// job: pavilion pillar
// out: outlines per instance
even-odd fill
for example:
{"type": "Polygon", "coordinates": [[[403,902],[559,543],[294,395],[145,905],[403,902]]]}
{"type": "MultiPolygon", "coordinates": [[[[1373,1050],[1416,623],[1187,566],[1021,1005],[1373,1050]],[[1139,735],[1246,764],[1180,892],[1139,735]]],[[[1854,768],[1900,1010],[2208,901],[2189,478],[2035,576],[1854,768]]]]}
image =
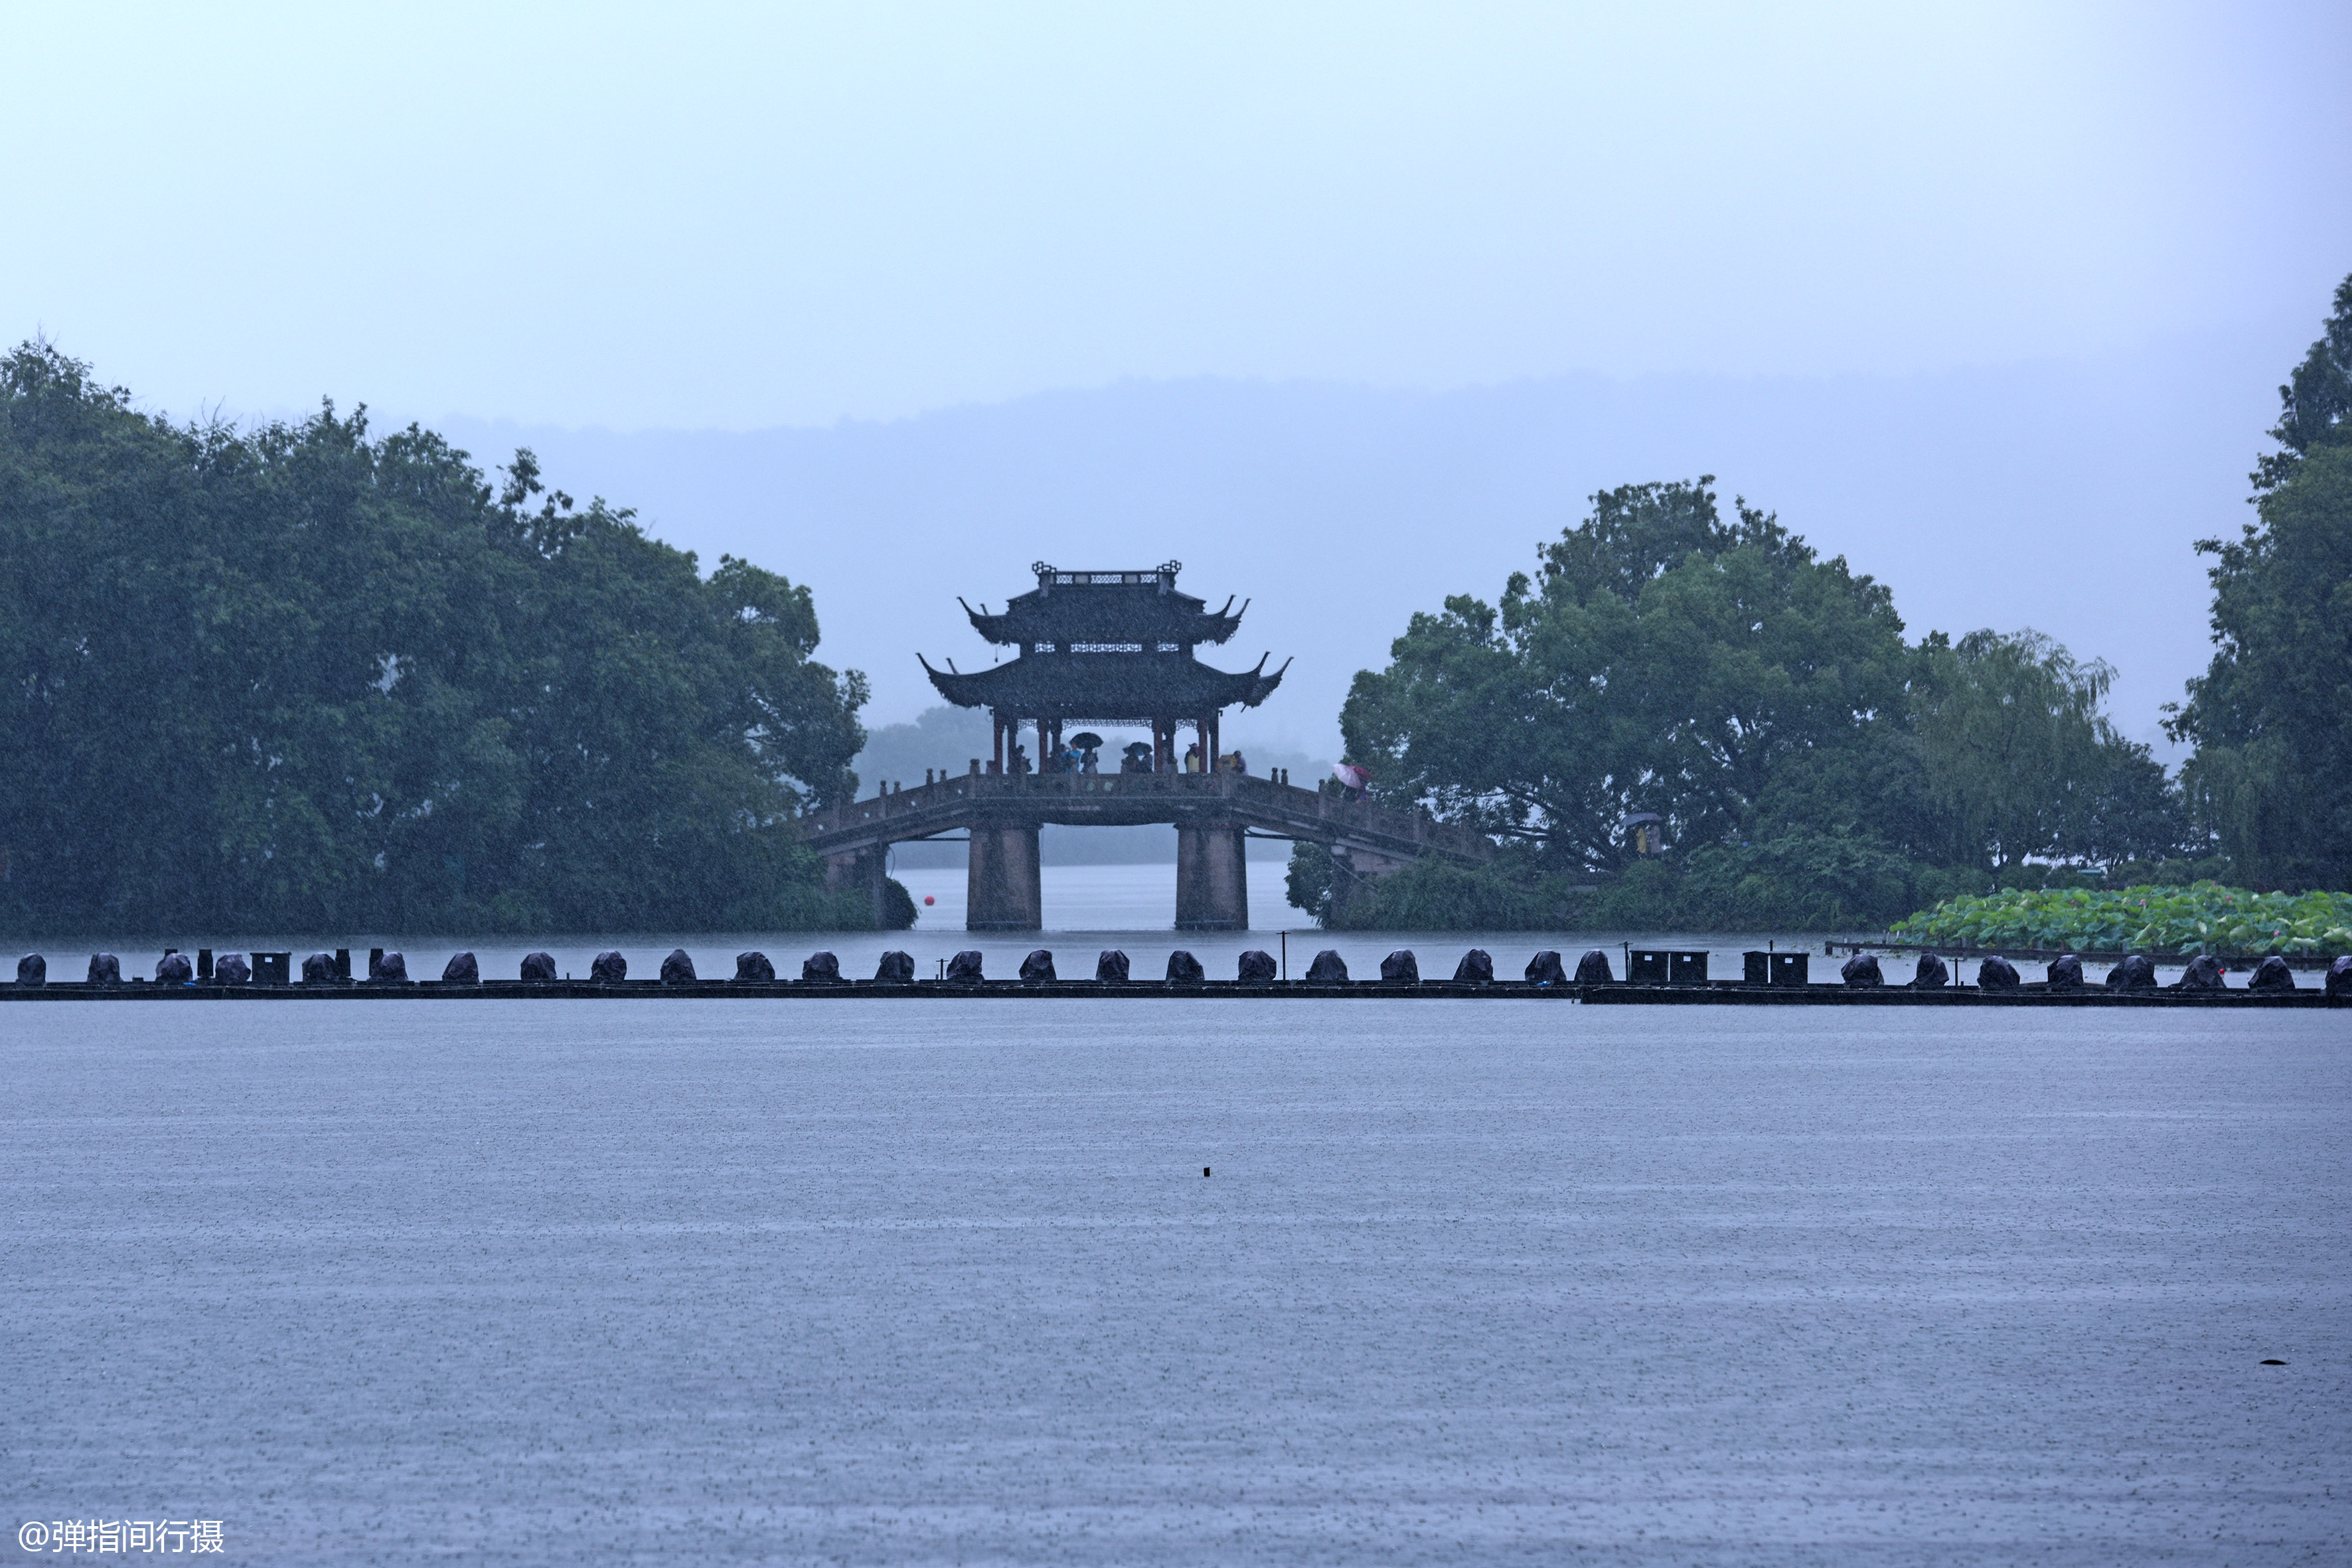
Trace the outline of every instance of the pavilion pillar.
{"type": "Polygon", "coordinates": [[[967,930],[1034,931],[1043,928],[1038,826],[1033,824],[976,822],[970,828],[967,898],[967,930]]]}
{"type": "Polygon", "coordinates": [[[1226,823],[1179,823],[1175,926],[1181,931],[1242,931],[1249,928],[1244,832],[1241,824],[1226,823]]]}

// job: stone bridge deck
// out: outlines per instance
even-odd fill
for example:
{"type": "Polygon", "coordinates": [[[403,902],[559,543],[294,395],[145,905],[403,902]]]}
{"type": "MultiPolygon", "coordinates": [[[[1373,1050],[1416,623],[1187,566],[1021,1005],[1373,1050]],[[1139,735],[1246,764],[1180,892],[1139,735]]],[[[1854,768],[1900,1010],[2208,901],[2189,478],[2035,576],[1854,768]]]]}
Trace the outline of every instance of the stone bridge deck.
{"type": "Polygon", "coordinates": [[[1091,826],[1172,825],[1178,829],[1177,929],[1233,930],[1246,924],[1246,868],[1242,841],[1248,835],[1315,842],[1329,848],[1352,877],[1375,877],[1431,853],[1466,864],[1491,858],[1495,847],[1475,831],[1435,823],[1420,815],[1242,774],[978,774],[973,773],[844,805],[803,819],[803,839],[827,858],[831,885],[864,883],[874,889],[879,917],[885,849],[891,844],[968,831],[971,846],[968,926],[976,930],[1028,930],[1041,927],[1036,833],[1042,825],[1091,826]]]}

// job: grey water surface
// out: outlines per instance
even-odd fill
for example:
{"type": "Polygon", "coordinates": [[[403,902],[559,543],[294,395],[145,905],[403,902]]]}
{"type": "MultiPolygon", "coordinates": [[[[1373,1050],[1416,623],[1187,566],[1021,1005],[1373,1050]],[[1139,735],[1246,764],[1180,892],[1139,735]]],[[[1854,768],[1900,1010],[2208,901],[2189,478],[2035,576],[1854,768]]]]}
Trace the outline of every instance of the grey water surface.
{"type": "Polygon", "coordinates": [[[1168,1000],[962,1003],[656,1001],[3,1007],[1,1495],[20,1521],[218,1518],[230,1563],[2273,1563],[2352,1561],[2351,1016],[1603,1008],[1491,1002],[1306,1004],[1168,1000]]]}

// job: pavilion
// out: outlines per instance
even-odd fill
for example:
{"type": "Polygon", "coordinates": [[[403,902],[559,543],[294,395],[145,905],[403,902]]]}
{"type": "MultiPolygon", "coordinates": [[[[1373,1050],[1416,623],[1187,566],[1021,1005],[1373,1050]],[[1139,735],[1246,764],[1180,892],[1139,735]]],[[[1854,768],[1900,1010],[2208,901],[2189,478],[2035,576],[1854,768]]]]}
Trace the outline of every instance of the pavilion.
{"type": "Polygon", "coordinates": [[[1018,766],[1017,738],[1024,725],[1035,728],[1035,766],[1051,772],[1068,725],[1148,724],[1151,736],[1150,772],[1177,772],[1179,732],[1188,725],[1196,732],[1203,772],[1220,756],[1220,717],[1225,707],[1255,707],[1276,689],[1289,665],[1266,674],[1265,656],[1250,671],[1225,672],[1197,661],[1193,650],[1202,643],[1223,645],[1236,633],[1246,606],[1209,611],[1204,600],[1175,590],[1181,563],[1171,561],[1151,571],[1067,572],[1043,562],[1033,563],[1036,587],[1010,600],[1001,614],[963,606],[976,632],[992,644],[1014,649],[1013,659],[970,674],[922,666],[940,694],[955,706],[990,709],[994,719],[991,774],[1018,766]]]}
{"type": "Polygon", "coordinates": [[[803,840],[826,860],[828,887],[868,889],[877,926],[885,921],[889,847],[925,839],[969,842],[967,929],[1034,931],[1043,921],[1038,834],[1043,826],[1173,825],[1177,837],[1175,928],[1189,931],[1235,931],[1248,927],[1246,840],[1256,837],[1323,845],[1353,889],[1433,853],[1466,865],[1491,859],[1496,847],[1472,827],[1433,822],[1425,813],[1220,766],[1222,711],[1263,703],[1288,668],[1224,671],[1197,661],[1195,647],[1229,641],[1243,619],[1230,597],[1218,610],[1177,590],[1178,562],[1148,570],[1066,572],[1038,562],[1034,589],[1013,597],[1000,613],[963,605],[975,631],[1014,657],[979,671],[922,668],[949,703],[992,711],[992,755],[970,758],[968,771],[928,771],[920,787],[883,781],[872,798],[835,804],[803,819],[803,840]],[[1151,739],[1129,764],[1094,772],[1070,765],[1066,731],[1084,724],[1148,727],[1151,739]],[[1187,727],[1199,738],[1199,771],[1187,771],[1179,745],[1187,727]],[[1036,768],[1022,755],[1019,736],[1034,731],[1036,768]]]}

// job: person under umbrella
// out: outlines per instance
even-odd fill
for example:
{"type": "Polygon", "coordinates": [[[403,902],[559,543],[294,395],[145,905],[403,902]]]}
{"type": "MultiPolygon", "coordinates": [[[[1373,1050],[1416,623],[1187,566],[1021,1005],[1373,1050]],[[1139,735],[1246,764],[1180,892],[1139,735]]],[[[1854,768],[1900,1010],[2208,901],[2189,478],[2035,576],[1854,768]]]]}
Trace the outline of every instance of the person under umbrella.
{"type": "Polygon", "coordinates": [[[1104,743],[1103,738],[1090,731],[1083,731],[1069,738],[1067,744],[1076,759],[1074,771],[1087,774],[1094,774],[1099,772],[1097,752],[1104,743]]]}

